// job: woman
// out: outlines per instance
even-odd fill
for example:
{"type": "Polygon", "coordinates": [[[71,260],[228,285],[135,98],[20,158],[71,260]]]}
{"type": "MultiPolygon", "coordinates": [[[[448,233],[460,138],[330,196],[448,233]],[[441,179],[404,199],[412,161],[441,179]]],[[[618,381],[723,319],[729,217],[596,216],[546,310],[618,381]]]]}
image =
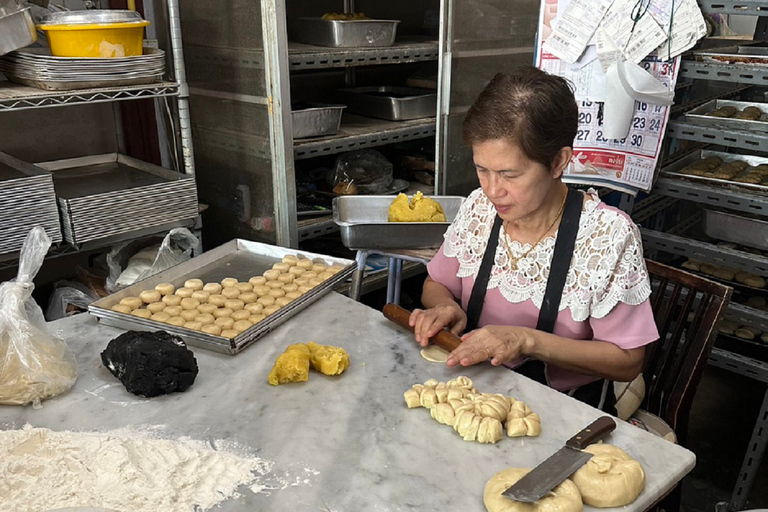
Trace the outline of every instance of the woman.
{"type": "Polygon", "coordinates": [[[409,318],[417,340],[422,346],[443,327],[462,335],[462,344],[449,355],[447,366],[468,366],[490,359],[492,365],[505,364],[530,377],[615,415],[611,380],[630,381],[641,372],[646,345],[659,339],[648,298],[651,292],[638,229],[624,213],[601,202],[593,190],[585,194],[570,190],[560,179],[573,154],[572,145],[578,125],[578,108],[567,81],[532,67],[523,67],[510,74],[498,74],[478,97],[463,123],[464,142],[471,146],[481,188],[471,193],[446,233],[444,243],[428,267],[428,275],[421,300],[426,309],[415,309],[409,318]]]}

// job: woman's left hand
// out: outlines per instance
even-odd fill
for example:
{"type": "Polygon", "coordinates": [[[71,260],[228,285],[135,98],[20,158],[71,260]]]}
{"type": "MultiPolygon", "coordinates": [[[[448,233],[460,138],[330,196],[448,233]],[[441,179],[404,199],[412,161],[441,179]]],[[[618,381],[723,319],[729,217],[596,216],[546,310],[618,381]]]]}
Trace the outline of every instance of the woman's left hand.
{"type": "Polygon", "coordinates": [[[531,351],[532,337],[528,335],[529,329],[521,327],[489,325],[475,330],[462,336],[462,342],[449,356],[447,362],[448,367],[453,367],[457,365],[468,366],[490,360],[492,365],[497,366],[514,360],[519,357],[528,355],[531,351]]]}

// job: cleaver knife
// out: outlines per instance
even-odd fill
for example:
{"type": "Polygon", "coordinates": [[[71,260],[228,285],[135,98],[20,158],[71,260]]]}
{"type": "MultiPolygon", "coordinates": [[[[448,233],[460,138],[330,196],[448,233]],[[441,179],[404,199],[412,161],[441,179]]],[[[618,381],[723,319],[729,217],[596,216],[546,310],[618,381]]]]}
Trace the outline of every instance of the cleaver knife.
{"type": "Polygon", "coordinates": [[[564,446],[536,467],[508,489],[501,494],[516,501],[531,503],[535,502],[565,480],[592,457],[592,454],[585,452],[581,450],[614,430],[616,425],[613,419],[607,416],[601,416],[566,442],[564,446]]]}

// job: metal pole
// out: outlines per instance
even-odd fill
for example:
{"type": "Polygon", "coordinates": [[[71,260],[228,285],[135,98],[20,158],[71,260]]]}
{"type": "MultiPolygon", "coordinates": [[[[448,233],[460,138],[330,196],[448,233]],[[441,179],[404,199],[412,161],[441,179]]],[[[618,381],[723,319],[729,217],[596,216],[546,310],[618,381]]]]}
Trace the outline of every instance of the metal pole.
{"type": "Polygon", "coordinates": [[[189,92],[186,77],[182,45],[180,21],[180,17],[177,0],[167,0],[168,16],[173,69],[175,79],[179,87],[178,103],[179,131],[181,142],[183,166],[183,172],[190,175],[195,175],[194,152],[192,142],[192,134],[189,107],[189,92]]]}

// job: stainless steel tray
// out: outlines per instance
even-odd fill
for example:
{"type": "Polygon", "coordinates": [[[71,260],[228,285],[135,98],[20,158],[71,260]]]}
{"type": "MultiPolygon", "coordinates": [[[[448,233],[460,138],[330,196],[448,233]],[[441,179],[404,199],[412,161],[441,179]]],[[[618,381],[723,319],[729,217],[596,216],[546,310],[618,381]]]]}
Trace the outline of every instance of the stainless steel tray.
{"type": "Polygon", "coordinates": [[[126,86],[152,84],[150,83],[161,81],[164,76],[160,75],[129,79],[108,80],[86,81],[46,81],[26,79],[15,76],[6,75],[9,81],[45,90],[54,91],[63,91],[96,88],[119,87],[126,86]]]}
{"type": "Polygon", "coordinates": [[[186,262],[182,263],[93,303],[89,307],[89,312],[106,325],[135,330],[163,330],[181,336],[189,345],[233,355],[238,353],[321,297],[350,276],[357,266],[354,261],[303,251],[297,251],[308,258],[323,260],[329,265],[339,264],[344,266],[343,270],[234,338],[230,339],[113,311],[109,309],[125,297],[140,295],[141,290],[152,289],[158,284],[168,282],[181,287],[187,279],[198,278],[206,282],[219,282],[226,277],[234,277],[246,282],[250,277],[260,275],[274,263],[282,260],[285,255],[296,254],[297,250],[250,241],[235,239],[186,262]]]}
{"type": "Polygon", "coordinates": [[[2,55],[19,48],[25,47],[33,43],[37,40],[37,33],[30,12],[30,8],[24,8],[0,16],[0,55],[2,55]]]}
{"type": "Polygon", "coordinates": [[[710,126],[731,128],[741,130],[768,132],[768,104],[753,102],[746,102],[720,99],[716,99],[706,103],[685,113],[686,120],[695,124],[710,126]],[[748,107],[757,107],[762,113],[760,120],[751,120],[722,117],[714,117],[706,114],[725,106],[731,106],[736,108],[741,111],[748,107]]]}
{"type": "Polygon", "coordinates": [[[342,105],[315,103],[306,103],[294,106],[292,112],[293,135],[294,139],[331,135],[335,134],[338,130],[341,122],[342,113],[346,106],[342,105]]]}
{"type": "Polygon", "coordinates": [[[396,196],[383,196],[367,195],[365,196],[340,196],[333,199],[333,215],[335,223],[339,226],[343,245],[351,249],[410,249],[439,247],[442,243],[444,234],[451,222],[455,219],[464,198],[460,196],[427,196],[440,203],[446,215],[447,222],[441,223],[428,222],[416,223],[388,222],[389,207],[396,196]]]}
{"type": "Polygon", "coordinates": [[[328,47],[348,48],[357,47],[386,47],[394,44],[399,20],[324,20],[320,18],[302,17],[288,21],[289,38],[296,42],[328,47]]]}
{"type": "Polygon", "coordinates": [[[768,186],[762,185],[741,183],[728,180],[713,178],[704,176],[692,175],[684,173],[683,169],[689,165],[699,160],[712,156],[718,156],[725,162],[729,162],[739,160],[747,162],[752,167],[762,164],[768,164],[768,158],[749,155],[742,155],[706,150],[698,150],[686,156],[661,169],[660,176],[679,178],[683,178],[690,181],[722,186],[735,187],[763,193],[768,193],[768,186]]]}
{"type": "Polygon", "coordinates": [[[691,52],[696,60],[703,61],[737,64],[756,65],[761,66],[768,65],[768,52],[765,47],[756,47],[748,45],[737,45],[735,46],[723,47],[710,50],[700,50],[691,52]]]}
{"type": "Polygon", "coordinates": [[[768,221],[747,217],[710,209],[704,209],[704,217],[703,228],[706,235],[712,238],[735,243],[759,249],[768,250],[768,221]]]}
{"type": "Polygon", "coordinates": [[[349,111],[359,114],[393,121],[400,120],[409,120],[436,116],[437,94],[433,91],[422,89],[390,86],[361,87],[339,89],[340,100],[348,106],[349,111]]]}

